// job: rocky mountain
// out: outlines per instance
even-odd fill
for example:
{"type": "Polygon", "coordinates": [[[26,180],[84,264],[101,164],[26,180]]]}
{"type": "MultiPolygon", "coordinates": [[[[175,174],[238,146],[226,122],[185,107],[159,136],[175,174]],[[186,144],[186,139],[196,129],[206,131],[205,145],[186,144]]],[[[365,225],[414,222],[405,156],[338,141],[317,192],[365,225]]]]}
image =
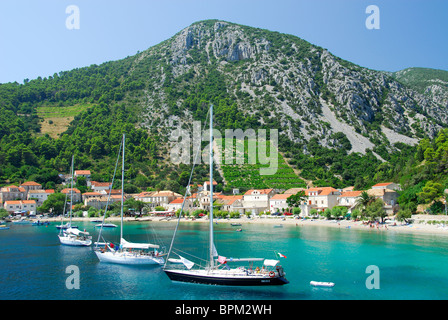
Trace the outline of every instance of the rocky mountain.
{"type": "Polygon", "coordinates": [[[315,137],[323,147],[333,148],[338,146],[334,135],[341,131],[351,143],[350,152],[365,153],[367,148],[372,150],[381,145],[391,151],[395,150],[393,143],[415,144],[424,136],[433,137],[441,127],[448,125],[448,98],[440,93],[443,82],[436,83],[422,92],[400,80],[399,74],[393,75],[360,67],[335,56],[326,50],[293,36],[215,20],[197,22],[184,29],[170,39],[137,55],[129,74],[146,71],[149,88],[141,100],[147,117],[143,124],[149,128],[154,126],[171,129],[194,118],[194,112],[186,102],[190,94],[216,82],[223,88],[217,95],[234,103],[242,117],[251,117],[262,125],[277,124],[282,130],[282,134],[292,141],[301,145],[306,154],[306,143],[315,137]]]}

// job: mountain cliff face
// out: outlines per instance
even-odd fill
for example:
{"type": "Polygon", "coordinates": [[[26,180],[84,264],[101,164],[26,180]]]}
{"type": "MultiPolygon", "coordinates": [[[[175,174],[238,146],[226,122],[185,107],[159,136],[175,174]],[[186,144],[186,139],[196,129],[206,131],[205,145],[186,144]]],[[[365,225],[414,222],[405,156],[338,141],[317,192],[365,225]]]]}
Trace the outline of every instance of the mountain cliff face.
{"type": "Polygon", "coordinates": [[[148,71],[149,88],[141,100],[146,113],[145,126],[171,129],[194,118],[194,112],[186,102],[191,94],[206,93],[202,90],[213,85],[214,92],[208,92],[206,99],[210,100],[214,95],[232,101],[243,118],[250,117],[261,126],[277,125],[284,136],[303,147],[303,152],[307,152],[307,143],[315,137],[320,145],[331,148],[337,147],[335,133],[342,132],[352,145],[349,151],[365,153],[368,147],[372,150],[381,145],[389,151],[396,150],[392,143],[401,142],[412,145],[425,136],[433,137],[441,127],[448,124],[448,98],[438,96],[436,87],[429,94],[415,90],[402,84],[389,74],[360,67],[336,57],[326,50],[293,36],[219,21],[210,20],[196,23],[186,28],[170,39],[142,53],[135,60],[130,74],[148,71]],[[148,69],[147,61],[158,61],[148,69]]]}

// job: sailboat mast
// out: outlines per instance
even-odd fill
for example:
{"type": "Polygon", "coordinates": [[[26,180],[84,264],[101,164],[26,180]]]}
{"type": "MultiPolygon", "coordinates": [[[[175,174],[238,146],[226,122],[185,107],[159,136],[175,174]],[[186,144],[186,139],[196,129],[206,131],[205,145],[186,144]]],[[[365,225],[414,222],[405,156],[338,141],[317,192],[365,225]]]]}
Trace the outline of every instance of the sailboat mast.
{"type": "Polygon", "coordinates": [[[122,175],[121,194],[121,224],[120,239],[120,243],[122,242],[123,236],[123,216],[124,198],[124,170],[125,152],[125,134],[123,134],[123,145],[122,164],[122,175]]]}
{"type": "Polygon", "coordinates": [[[73,178],[74,172],[74,155],[72,155],[71,172],[71,185],[70,202],[70,220],[69,224],[71,228],[72,219],[72,215],[73,197],[73,182],[74,176],[73,178]]]}
{"type": "Polygon", "coordinates": [[[214,252],[213,229],[213,103],[210,108],[210,161],[209,159],[210,167],[210,218],[209,216],[210,224],[210,229],[209,227],[210,236],[209,242],[210,248],[210,262],[209,260],[210,266],[210,270],[213,269],[214,265],[214,252]]]}

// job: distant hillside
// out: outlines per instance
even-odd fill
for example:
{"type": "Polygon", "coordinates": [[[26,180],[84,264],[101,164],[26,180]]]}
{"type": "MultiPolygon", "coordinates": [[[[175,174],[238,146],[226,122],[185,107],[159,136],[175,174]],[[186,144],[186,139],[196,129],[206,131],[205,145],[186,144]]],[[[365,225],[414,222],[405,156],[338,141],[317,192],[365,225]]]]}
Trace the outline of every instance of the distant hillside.
{"type": "Polygon", "coordinates": [[[402,83],[422,93],[428,93],[432,86],[437,86],[446,91],[448,91],[448,71],[435,69],[423,68],[408,68],[403,70],[392,73],[393,77],[402,83]]]}

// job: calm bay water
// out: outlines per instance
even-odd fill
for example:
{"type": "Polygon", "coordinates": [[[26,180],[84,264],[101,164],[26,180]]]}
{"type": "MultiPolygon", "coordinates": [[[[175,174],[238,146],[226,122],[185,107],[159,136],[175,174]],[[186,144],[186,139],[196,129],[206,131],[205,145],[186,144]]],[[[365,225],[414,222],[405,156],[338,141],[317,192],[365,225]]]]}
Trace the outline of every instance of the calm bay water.
{"type": "MultiPolygon", "coordinates": [[[[312,226],[302,227],[290,225],[275,229],[272,225],[243,225],[243,232],[239,232],[227,222],[219,221],[215,226],[215,242],[219,254],[228,257],[256,257],[275,258],[273,250],[277,250],[288,257],[280,260],[290,284],[279,287],[253,287],[248,288],[199,285],[171,282],[159,266],[149,267],[136,267],[99,263],[91,247],[76,248],[60,245],[57,235],[56,222],[48,226],[14,225],[8,230],[0,230],[0,299],[75,299],[79,300],[108,299],[131,300],[297,300],[392,299],[448,299],[448,273],[444,271],[448,263],[448,236],[400,234],[388,231],[342,229],[312,226]],[[69,265],[78,265],[80,272],[80,289],[66,289],[66,279],[71,275],[65,272],[69,265]],[[380,273],[380,289],[367,289],[365,283],[370,273],[366,273],[366,268],[370,265],[378,266],[380,273]],[[332,288],[315,288],[308,284],[312,281],[329,281],[337,284],[332,288]]],[[[134,242],[150,242],[161,241],[165,246],[169,246],[175,223],[130,222],[125,224],[126,240],[134,242]]],[[[207,223],[181,223],[176,247],[206,255],[207,223]]],[[[91,222],[76,222],[80,229],[85,229],[91,233],[95,242],[99,233],[91,222]]],[[[104,230],[105,238],[119,242],[119,228],[104,230]]]]}

